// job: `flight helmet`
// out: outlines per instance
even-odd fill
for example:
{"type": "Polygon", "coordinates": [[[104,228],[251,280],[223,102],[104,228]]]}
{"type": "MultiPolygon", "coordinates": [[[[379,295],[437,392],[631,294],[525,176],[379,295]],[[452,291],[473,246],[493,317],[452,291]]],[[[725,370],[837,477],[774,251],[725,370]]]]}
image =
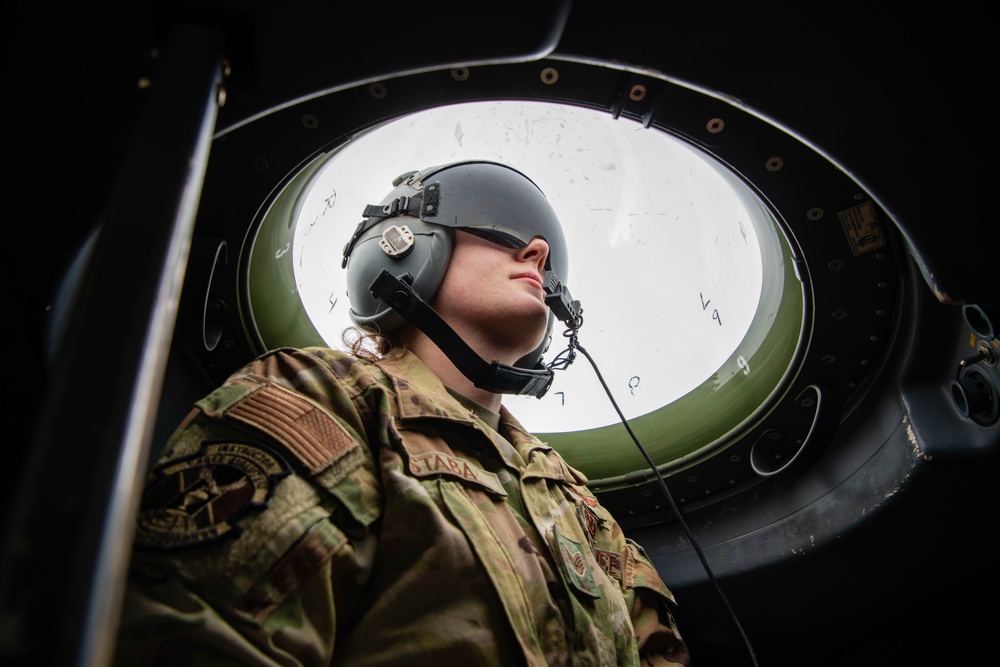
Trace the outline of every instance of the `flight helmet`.
{"type": "Polygon", "coordinates": [[[550,247],[546,265],[546,293],[555,294],[556,307],[546,299],[552,309],[542,345],[514,365],[521,368],[538,368],[550,341],[556,312],[562,310],[568,296],[564,283],[568,275],[568,249],[561,225],[553,207],[537,185],[521,171],[497,162],[471,159],[405,173],[393,180],[393,189],[377,205],[368,205],[351,239],[344,248],[343,265],[347,270],[347,289],[350,302],[350,318],[357,325],[384,333],[390,333],[400,328],[409,318],[373,292],[372,285],[384,270],[403,280],[424,303],[432,300],[442,282],[451,257],[455,229],[477,235],[506,248],[522,248],[535,237],[542,237],[550,247]]]}

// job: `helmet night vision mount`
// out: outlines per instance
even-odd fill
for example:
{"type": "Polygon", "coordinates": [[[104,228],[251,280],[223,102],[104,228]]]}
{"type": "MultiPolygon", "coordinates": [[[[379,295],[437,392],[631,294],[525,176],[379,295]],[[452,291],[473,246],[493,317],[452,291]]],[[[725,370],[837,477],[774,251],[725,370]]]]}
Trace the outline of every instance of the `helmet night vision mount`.
{"type": "Polygon", "coordinates": [[[444,351],[460,371],[478,387],[492,392],[542,397],[550,387],[557,364],[542,364],[542,355],[549,347],[555,318],[562,320],[574,335],[583,323],[580,302],[573,300],[563,281],[568,274],[568,248],[558,217],[544,194],[530,178],[510,166],[488,161],[462,161],[403,174],[393,181],[394,188],[379,204],[366,206],[362,219],[344,249],[342,266],[347,269],[347,289],[351,304],[350,317],[356,325],[384,333],[396,331],[407,321],[420,329],[444,351]],[[443,279],[451,257],[456,229],[482,237],[505,248],[524,248],[534,237],[542,237],[549,246],[543,290],[551,313],[542,344],[512,366],[495,361],[487,362],[474,352],[429,305],[443,279]]]}

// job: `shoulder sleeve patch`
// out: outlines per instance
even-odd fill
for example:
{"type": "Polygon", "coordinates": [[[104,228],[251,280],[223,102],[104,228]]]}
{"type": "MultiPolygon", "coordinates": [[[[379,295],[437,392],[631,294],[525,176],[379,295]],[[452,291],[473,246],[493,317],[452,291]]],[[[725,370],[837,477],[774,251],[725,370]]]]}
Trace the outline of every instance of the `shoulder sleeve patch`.
{"type": "Polygon", "coordinates": [[[159,549],[192,546],[238,536],[242,531],[241,520],[252,511],[259,511],[268,505],[277,483],[290,472],[281,458],[264,446],[250,443],[228,441],[207,444],[196,454],[165,463],[156,468],[144,491],[137,521],[136,545],[140,547],[159,549]]]}
{"type": "Polygon", "coordinates": [[[254,390],[243,394],[223,411],[225,415],[261,430],[280,442],[314,475],[322,471],[360,445],[355,437],[327,411],[306,396],[276,384],[263,383],[254,390]]]}

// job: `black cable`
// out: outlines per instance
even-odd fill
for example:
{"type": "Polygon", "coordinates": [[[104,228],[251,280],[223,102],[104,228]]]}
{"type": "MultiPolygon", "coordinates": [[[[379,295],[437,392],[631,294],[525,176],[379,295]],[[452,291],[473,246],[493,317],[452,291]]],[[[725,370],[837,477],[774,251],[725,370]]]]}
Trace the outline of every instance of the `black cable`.
{"type": "Polygon", "coordinates": [[[633,431],[618,405],[592,357],[579,343],[576,330],[566,333],[570,340],[570,348],[578,348],[589,361],[625,428],[656,476],[662,491],[700,560],[717,593],[728,611],[735,625],[741,636],[754,666],[758,665],[755,653],[749,639],[728,599],[722,590],[699,544],[691,532],[672,496],[661,473],[633,431]]]}

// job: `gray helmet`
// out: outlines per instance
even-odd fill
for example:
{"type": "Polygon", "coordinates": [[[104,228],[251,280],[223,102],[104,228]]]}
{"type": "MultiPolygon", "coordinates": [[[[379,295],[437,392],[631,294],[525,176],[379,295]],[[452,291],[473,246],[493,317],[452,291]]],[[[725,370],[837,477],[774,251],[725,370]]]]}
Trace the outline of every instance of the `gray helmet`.
{"type": "MultiPolygon", "coordinates": [[[[373,295],[370,286],[383,269],[396,276],[409,275],[413,291],[426,302],[432,300],[442,281],[451,258],[455,228],[479,236],[504,247],[522,248],[535,237],[542,237],[550,247],[546,267],[547,279],[561,285],[568,276],[568,249],[558,217],[546,197],[532,180],[512,167],[490,161],[462,161],[403,174],[393,181],[393,190],[377,205],[366,206],[362,220],[344,250],[344,265],[347,269],[347,290],[351,305],[350,316],[354,324],[385,333],[392,333],[407,321],[383,301],[373,295]]],[[[525,368],[536,368],[551,338],[554,317],[550,314],[548,328],[542,345],[515,365],[525,368]]]]}

